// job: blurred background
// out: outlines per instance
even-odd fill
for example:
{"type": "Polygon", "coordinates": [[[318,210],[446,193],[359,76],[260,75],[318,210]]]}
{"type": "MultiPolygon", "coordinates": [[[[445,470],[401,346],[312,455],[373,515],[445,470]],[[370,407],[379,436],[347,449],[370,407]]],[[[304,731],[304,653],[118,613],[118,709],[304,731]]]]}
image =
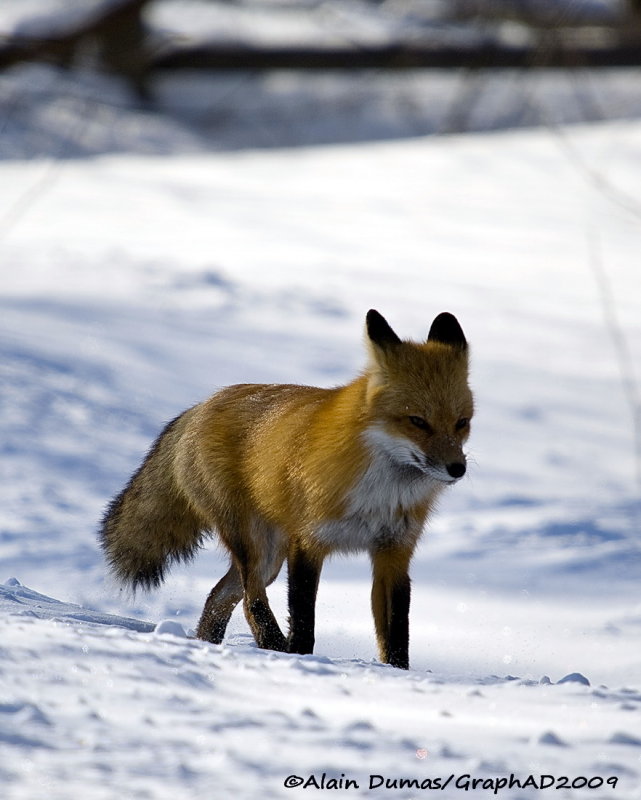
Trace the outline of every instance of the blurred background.
{"type": "Polygon", "coordinates": [[[186,150],[264,148],[406,137],[637,117],[641,112],[641,4],[632,0],[228,0],[3,0],[0,16],[0,157],[30,157],[41,154],[66,156],[135,148],[159,153],[180,145],[186,150]],[[153,112],[171,117],[182,137],[151,128],[145,138],[136,135],[137,126],[153,112]]]}

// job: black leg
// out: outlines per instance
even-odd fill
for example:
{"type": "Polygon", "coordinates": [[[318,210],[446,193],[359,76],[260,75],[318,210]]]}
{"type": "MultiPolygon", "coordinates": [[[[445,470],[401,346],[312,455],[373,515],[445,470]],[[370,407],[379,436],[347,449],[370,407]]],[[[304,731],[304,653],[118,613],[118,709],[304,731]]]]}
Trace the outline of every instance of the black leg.
{"type": "Polygon", "coordinates": [[[409,669],[409,618],[410,598],[411,592],[409,575],[395,582],[391,590],[391,611],[389,625],[388,642],[387,646],[389,663],[393,666],[404,669],[409,669]]]}
{"type": "Polygon", "coordinates": [[[298,548],[293,548],[288,559],[288,594],[290,621],[288,648],[289,653],[309,654],[313,652],[314,645],[315,605],[322,563],[315,560],[298,548]]]}

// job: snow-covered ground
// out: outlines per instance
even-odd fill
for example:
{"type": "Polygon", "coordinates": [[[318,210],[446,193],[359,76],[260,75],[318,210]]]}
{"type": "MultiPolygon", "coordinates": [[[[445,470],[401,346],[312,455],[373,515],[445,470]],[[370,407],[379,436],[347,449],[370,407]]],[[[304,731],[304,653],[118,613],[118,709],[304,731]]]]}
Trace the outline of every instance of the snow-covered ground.
{"type": "MultiPolygon", "coordinates": [[[[341,797],[416,798],[449,781],[441,797],[545,798],[547,792],[509,780],[560,781],[549,797],[641,798],[641,509],[631,401],[639,402],[641,350],[641,123],[617,122],[591,127],[262,152],[209,153],[174,122],[123,114],[123,128],[109,128],[120,146],[49,148],[58,158],[14,158],[0,163],[0,445],[2,449],[0,561],[7,583],[0,587],[0,796],[9,800],[147,798],[304,798],[316,795],[315,782],[341,797]],[[213,646],[189,638],[210,587],[225,567],[214,542],[191,567],[175,569],[163,589],[149,596],[126,597],[107,578],[94,533],[106,501],[120,489],[165,421],[221,386],[240,381],[291,381],[333,385],[351,378],[363,363],[363,318],[369,307],[378,308],[403,337],[425,337],[433,316],[444,309],[456,313],[471,344],[477,409],[470,446],[470,475],[447,495],[424,537],[413,566],[410,673],[377,664],[369,608],[369,567],[364,557],[335,560],[324,569],[319,596],[316,655],[304,658],[256,650],[240,611],[234,615],[225,645],[213,646]]],[[[89,136],[97,119],[57,118],[54,103],[40,119],[44,136],[62,128],[89,136]]],[[[286,620],[284,581],[280,578],[269,594],[279,619],[286,620]]],[[[25,142],[8,141],[3,152],[16,155],[25,142]]]]}

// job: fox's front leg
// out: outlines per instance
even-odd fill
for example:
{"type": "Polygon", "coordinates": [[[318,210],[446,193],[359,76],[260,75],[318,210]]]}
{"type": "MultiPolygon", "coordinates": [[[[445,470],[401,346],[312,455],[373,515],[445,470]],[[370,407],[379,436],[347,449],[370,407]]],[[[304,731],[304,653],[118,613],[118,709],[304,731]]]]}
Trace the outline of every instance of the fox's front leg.
{"type": "Polygon", "coordinates": [[[289,627],[288,648],[289,653],[308,654],[312,653],[314,648],[315,610],[316,599],[322,564],[322,558],[315,557],[297,544],[293,544],[288,555],[288,577],[289,627]]]}
{"type": "Polygon", "coordinates": [[[397,548],[385,548],[372,553],[373,582],[371,599],[380,661],[405,670],[409,668],[409,634],[410,580],[408,572],[411,552],[397,548]]]}

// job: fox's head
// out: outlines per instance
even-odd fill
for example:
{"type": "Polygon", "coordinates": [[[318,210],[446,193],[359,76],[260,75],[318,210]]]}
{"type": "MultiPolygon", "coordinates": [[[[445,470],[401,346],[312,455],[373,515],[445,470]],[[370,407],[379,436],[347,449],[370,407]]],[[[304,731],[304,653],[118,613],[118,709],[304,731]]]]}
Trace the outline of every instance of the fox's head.
{"type": "Polygon", "coordinates": [[[468,348],[464,334],[456,318],[448,313],[441,313],[433,321],[427,340],[423,343],[401,340],[378,311],[369,310],[366,322],[370,361],[367,371],[368,389],[368,413],[367,436],[372,445],[383,450],[394,463],[404,467],[411,467],[440,482],[453,483],[466,473],[466,460],[462,447],[470,434],[470,423],[473,413],[473,398],[468,383],[468,348]]]}

